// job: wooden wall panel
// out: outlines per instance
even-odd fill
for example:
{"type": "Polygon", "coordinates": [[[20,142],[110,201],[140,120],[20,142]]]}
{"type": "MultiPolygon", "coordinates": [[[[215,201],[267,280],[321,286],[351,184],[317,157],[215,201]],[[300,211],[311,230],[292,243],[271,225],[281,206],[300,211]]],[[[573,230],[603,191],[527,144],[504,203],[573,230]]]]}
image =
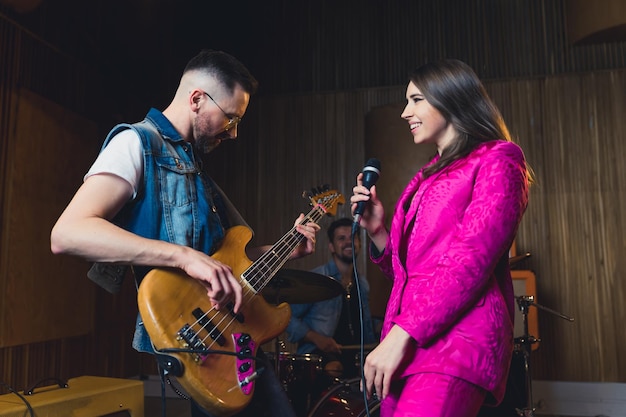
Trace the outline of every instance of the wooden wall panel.
{"type": "Polygon", "coordinates": [[[67,257],[55,257],[51,254],[49,236],[52,226],[80,183],[91,159],[97,152],[90,141],[83,138],[95,135],[95,125],[24,89],[14,101],[16,107],[14,127],[8,147],[7,170],[8,177],[6,193],[8,214],[3,218],[4,247],[2,263],[2,284],[3,301],[0,313],[3,318],[0,336],[0,346],[12,346],[86,334],[93,330],[93,288],[85,277],[88,263],[67,257]]]}
{"type": "Polygon", "coordinates": [[[623,330],[624,308],[622,301],[626,295],[623,283],[626,269],[620,254],[626,249],[622,233],[626,220],[626,172],[621,161],[626,155],[624,144],[624,112],[626,71],[615,71],[566,76],[524,81],[487,83],[489,91],[500,106],[512,132],[516,134],[536,174],[536,183],[531,189],[530,205],[518,233],[518,251],[532,253],[531,258],[525,262],[537,275],[538,303],[575,318],[572,323],[544,311],[537,312],[542,341],[534,363],[534,375],[541,379],[588,381],[626,381],[623,351],[626,336],[623,330]]]}

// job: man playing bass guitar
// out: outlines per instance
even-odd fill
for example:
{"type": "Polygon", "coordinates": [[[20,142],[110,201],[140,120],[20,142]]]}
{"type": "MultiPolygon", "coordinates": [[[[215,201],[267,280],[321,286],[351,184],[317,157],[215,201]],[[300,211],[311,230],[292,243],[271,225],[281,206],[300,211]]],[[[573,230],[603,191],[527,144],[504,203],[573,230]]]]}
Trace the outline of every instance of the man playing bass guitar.
{"type": "MultiPolygon", "coordinates": [[[[223,311],[229,308],[237,315],[245,300],[245,293],[229,265],[212,256],[220,247],[228,229],[244,222],[212,179],[199,168],[199,152],[208,152],[216,148],[222,141],[236,138],[238,126],[257,87],[257,82],[241,62],[226,53],[206,50],[191,59],[184,70],[174,97],[165,110],[150,109],[144,120],[138,123],[117,125],[107,136],[100,154],[86,175],[83,183],[56,223],[51,234],[51,249],[54,254],[70,254],[96,262],[89,276],[112,292],[118,289],[120,265],[132,265],[138,283],[152,268],[174,268],[201,285],[213,309],[223,311]]],[[[200,398],[192,398],[192,416],[229,415],[294,415],[286,396],[271,369],[267,369],[257,380],[257,393],[244,410],[223,408],[220,404],[209,408],[200,398]]],[[[301,214],[295,223],[294,230],[299,236],[298,243],[288,255],[291,259],[311,254],[315,249],[315,236],[320,227],[301,214]]],[[[153,346],[144,327],[142,317],[138,317],[133,346],[140,351],[154,353],[153,346]]],[[[252,260],[259,258],[269,247],[246,248],[245,255],[252,260]]]]}

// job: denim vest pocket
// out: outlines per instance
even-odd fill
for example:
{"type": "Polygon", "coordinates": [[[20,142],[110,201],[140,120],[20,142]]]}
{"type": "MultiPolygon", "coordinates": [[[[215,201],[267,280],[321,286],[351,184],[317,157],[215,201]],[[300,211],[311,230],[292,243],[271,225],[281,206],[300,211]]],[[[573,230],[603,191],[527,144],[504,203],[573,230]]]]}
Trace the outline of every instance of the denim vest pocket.
{"type": "Polygon", "coordinates": [[[197,197],[195,186],[196,169],[194,165],[188,162],[182,161],[176,158],[168,156],[155,157],[155,161],[158,167],[158,174],[159,186],[163,203],[175,207],[180,207],[188,205],[196,201],[197,197]],[[186,177],[181,182],[181,176],[186,177]]]}

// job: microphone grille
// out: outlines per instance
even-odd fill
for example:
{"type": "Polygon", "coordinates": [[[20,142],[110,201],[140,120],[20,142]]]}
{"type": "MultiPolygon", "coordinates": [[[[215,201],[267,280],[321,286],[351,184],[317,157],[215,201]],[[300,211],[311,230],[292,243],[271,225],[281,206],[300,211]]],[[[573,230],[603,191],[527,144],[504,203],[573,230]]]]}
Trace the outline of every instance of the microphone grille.
{"type": "Polygon", "coordinates": [[[366,167],[370,167],[374,168],[379,171],[380,171],[381,167],[381,165],[380,161],[376,158],[372,158],[368,159],[365,165],[366,167]]]}

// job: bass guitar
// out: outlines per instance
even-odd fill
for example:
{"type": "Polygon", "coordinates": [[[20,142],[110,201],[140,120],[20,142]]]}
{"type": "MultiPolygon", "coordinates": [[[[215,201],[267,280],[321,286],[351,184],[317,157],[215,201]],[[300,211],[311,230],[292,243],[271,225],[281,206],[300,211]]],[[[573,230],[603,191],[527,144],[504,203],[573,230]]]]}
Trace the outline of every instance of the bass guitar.
{"type": "MultiPolygon", "coordinates": [[[[157,268],[150,271],[143,279],[138,290],[138,307],[146,329],[151,339],[162,367],[177,378],[181,385],[197,403],[210,412],[222,416],[230,416],[245,408],[251,400],[254,389],[255,380],[263,369],[263,362],[256,363],[255,356],[259,346],[280,335],[286,328],[292,314],[288,304],[270,305],[260,293],[289,258],[294,249],[305,239],[294,227],[282,237],[254,263],[246,257],[245,248],[252,237],[252,231],[244,226],[236,226],[227,230],[221,248],[211,256],[215,259],[230,266],[243,288],[243,302],[239,312],[235,314],[231,305],[218,311],[212,307],[204,286],[178,269],[157,268]]],[[[335,215],[337,204],[344,204],[344,197],[335,190],[321,192],[310,198],[312,209],[300,223],[317,222],[325,215],[335,215]]]]}

